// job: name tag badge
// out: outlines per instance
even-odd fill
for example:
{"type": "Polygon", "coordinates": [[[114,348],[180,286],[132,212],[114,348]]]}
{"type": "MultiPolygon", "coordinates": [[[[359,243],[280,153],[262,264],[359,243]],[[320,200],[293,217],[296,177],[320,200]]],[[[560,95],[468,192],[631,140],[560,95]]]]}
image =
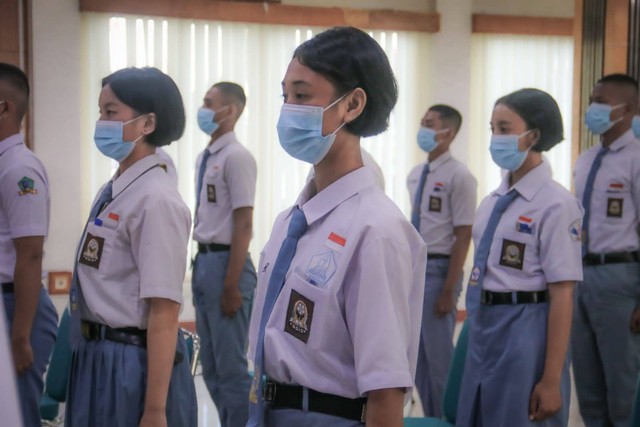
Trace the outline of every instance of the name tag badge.
{"type": "Polygon", "coordinates": [[[524,262],[524,257],[526,246],[524,243],[517,242],[507,239],[503,239],[503,241],[499,264],[506,267],[522,270],[524,262]]]}
{"type": "Polygon", "coordinates": [[[607,217],[622,218],[623,214],[623,205],[624,199],[620,198],[608,198],[607,205],[607,217]]]}
{"type": "Polygon", "coordinates": [[[87,233],[85,239],[81,252],[79,260],[79,264],[83,264],[96,269],[99,269],[100,262],[105,240],[106,239],[96,236],[92,235],[91,233],[87,233]]]}
{"type": "Polygon", "coordinates": [[[430,196],[429,203],[429,211],[434,212],[441,212],[442,204],[442,200],[440,197],[430,196]]]}
{"type": "Polygon", "coordinates": [[[208,184],[207,187],[207,198],[208,202],[212,203],[216,203],[217,199],[216,194],[216,190],[215,185],[208,184]]]}
{"type": "Polygon", "coordinates": [[[313,317],[314,307],[314,302],[292,289],[286,315],[284,331],[303,342],[307,343],[310,335],[313,317]]]}

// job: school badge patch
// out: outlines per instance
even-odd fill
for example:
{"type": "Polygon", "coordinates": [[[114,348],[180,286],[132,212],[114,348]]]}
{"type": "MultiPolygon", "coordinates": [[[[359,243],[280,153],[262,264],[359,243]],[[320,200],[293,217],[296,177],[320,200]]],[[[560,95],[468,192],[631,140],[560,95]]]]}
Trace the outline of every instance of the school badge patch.
{"type": "Polygon", "coordinates": [[[523,270],[525,248],[526,248],[525,244],[518,242],[512,241],[507,239],[503,239],[503,241],[499,264],[508,267],[520,270],[523,270]]]}
{"type": "Polygon", "coordinates": [[[217,198],[216,195],[216,190],[215,185],[212,185],[208,184],[207,187],[207,196],[208,202],[215,203],[216,203],[217,198]]]}
{"type": "Polygon", "coordinates": [[[429,211],[434,212],[441,212],[442,204],[442,199],[439,197],[430,196],[429,203],[429,211]]]}
{"type": "Polygon", "coordinates": [[[607,217],[621,218],[623,213],[623,203],[624,199],[620,198],[607,198],[607,217]]]}
{"type": "Polygon", "coordinates": [[[104,238],[92,235],[91,233],[87,233],[81,252],[79,262],[80,263],[96,269],[98,269],[100,264],[102,252],[104,245],[104,238]]]}
{"type": "Polygon", "coordinates": [[[579,242],[582,240],[581,237],[582,232],[581,229],[581,221],[577,218],[569,227],[569,232],[570,236],[573,241],[579,242]]]}
{"type": "Polygon", "coordinates": [[[479,267],[475,266],[474,266],[471,273],[469,281],[469,285],[477,285],[478,282],[480,277],[480,272],[481,274],[479,267]]]}
{"type": "Polygon", "coordinates": [[[312,323],[314,307],[314,302],[292,289],[286,316],[284,331],[305,343],[308,341],[310,334],[312,323]]]}
{"type": "Polygon", "coordinates": [[[23,177],[23,178],[18,181],[19,193],[20,197],[28,194],[37,194],[37,190],[35,188],[35,184],[34,180],[26,176],[23,177]]]}
{"type": "Polygon", "coordinates": [[[324,287],[334,274],[336,272],[337,266],[334,255],[332,251],[329,251],[324,253],[313,256],[310,261],[305,274],[313,285],[324,287]]]}

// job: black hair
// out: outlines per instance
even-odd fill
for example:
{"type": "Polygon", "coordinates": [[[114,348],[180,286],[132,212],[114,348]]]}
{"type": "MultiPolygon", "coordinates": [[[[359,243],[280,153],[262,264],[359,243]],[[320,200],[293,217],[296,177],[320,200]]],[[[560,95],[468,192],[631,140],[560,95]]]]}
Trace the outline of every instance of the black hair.
{"type": "Polygon", "coordinates": [[[177,86],[171,78],[156,68],[149,67],[139,68],[132,67],[119,70],[106,77],[102,81],[102,88],[108,84],[119,100],[140,114],[152,113],[156,114],[156,126],[154,131],[146,137],[146,141],[151,144],[157,146],[167,145],[181,137],[184,131],[186,121],[184,107],[181,95],[177,86]]]}
{"type": "Polygon", "coordinates": [[[626,94],[627,99],[626,102],[631,103],[630,107],[637,107],[638,101],[638,97],[640,92],[638,80],[629,75],[617,73],[607,75],[598,80],[597,84],[602,84],[609,83],[621,86],[625,86],[631,90],[631,92],[626,94]]]}
{"type": "Polygon", "coordinates": [[[538,141],[532,150],[538,152],[547,151],[564,139],[562,117],[557,103],[554,98],[547,93],[538,89],[526,88],[514,92],[502,97],[496,101],[495,105],[502,104],[506,106],[515,112],[525,121],[528,130],[536,129],[541,133],[538,141]]]}
{"type": "Polygon", "coordinates": [[[397,101],[397,84],[386,54],[375,40],[365,32],[353,27],[335,27],[319,34],[297,47],[293,55],[303,65],[322,75],[333,84],[339,97],[357,88],[364,90],[367,98],[362,114],[345,126],[348,131],[355,135],[366,137],[376,135],[386,130],[389,124],[389,116],[397,101]]]}
{"type": "Polygon", "coordinates": [[[433,111],[439,114],[441,120],[448,122],[452,128],[454,136],[458,132],[461,126],[462,122],[462,117],[458,110],[450,106],[442,104],[437,104],[430,107],[427,111],[433,111]]]}
{"type": "Polygon", "coordinates": [[[213,85],[213,88],[216,88],[223,94],[227,97],[237,102],[241,108],[240,109],[240,114],[244,108],[246,104],[246,96],[244,91],[242,87],[236,83],[223,81],[225,82],[219,82],[213,85]]]}
{"type": "MultiPolygon", "coordinates": [[[[28,79],[25,73],[21,69],[14,65],[0,62],[0,80],[6,82],[17,91],[22,99],[18,100],[18,105],[17,105],[19,116],[20,121],[27,111],[30,92],[30,87],[28,79]]],[[[4,101],[1,98],[0,101],[4,101]]]]}

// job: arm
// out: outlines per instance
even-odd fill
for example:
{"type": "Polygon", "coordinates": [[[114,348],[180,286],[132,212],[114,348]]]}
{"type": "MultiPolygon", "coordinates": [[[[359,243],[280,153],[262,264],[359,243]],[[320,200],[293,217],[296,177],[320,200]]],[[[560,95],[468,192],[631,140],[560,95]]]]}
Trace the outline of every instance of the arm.
{"type": "Polygon", "coordinates": [[[460,278],[468,251],[472,235],[472,225],[458,226],[454,227],[453,231],[455,239],[451,251],[448,273],[442,290],[434,308],[437,315],[440,317],[444,316],[453,310],[456,302],[453,298],[455,287],[460,278]]]}
{"type": "MultiPolygon", "coordinates": [[[[561,377],[566,356],[571,328],[573,305],[572,297],[574,282],[566,281],[549,284],[550,303],[547,327],[547,345],[544,371],[542,378],[534,388],[530,401],[530,420],[543,420],[558,412],[563,404],[560,391],[561,377]]],[[[564,402],[566,406],[570,402],[564,402]]]]}
{"type": "Polygon", "coordinates": [[[147,361],[148,369],[144,411],[139,427],[166,427],[166,402],[176,349],[176,339],[178,331],[178,319],[180,304],[171,300],[160,298],[151,298],[147,334],[147,361]]]}
{"type": "Polygon", "coordinates": [[[14,361],[18,374],[24,373],[31,365],[33,361],[32,349],[30,343],[30,336],[34,318],[36,314],[41,286],[42,263],[44,236],[32,236],[13,239],[13,243],[16,253],[16,262],[14,274],[14,282],[15,310],[11,333],[11,342],[14,361]]]}
{"type": "Polygon", "coordinates": [[[368,394],[368,398],[366,410],[366,427],[402,427],[403,423],[404,389],[394,388],[392,389],[385,389],[370,391],[368,394]]]}
{"type": "Polygon", "coordinates": [[[253,207],[244,207],[233,210],[233,226],[232,239],[229,260],[224,286],[223,294],[221,300],[222,311],[226,316],[233,317],[242,304],[242,296],[239,290],[238,285],[246,260],[249,245],[252,235],[252,221],[253,207]]]}

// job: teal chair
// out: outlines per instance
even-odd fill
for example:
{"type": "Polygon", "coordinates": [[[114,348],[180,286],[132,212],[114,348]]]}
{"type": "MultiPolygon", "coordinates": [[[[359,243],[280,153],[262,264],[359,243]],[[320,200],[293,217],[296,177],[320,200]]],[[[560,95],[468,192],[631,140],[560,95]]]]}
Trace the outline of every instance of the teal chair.
{"type": "Polygon", "coordinates": [[[640,427],[640,377],[639,377],[636,389],[634,404],[633,412],[631,421],[629,425],[631,427],[640,427]]]}
{"type": "Polygon", "coordinates": [[[67,386],[72,354],[69,342],[69,312],[66,308],[59,323],[56,342],[54,346],[46,377],[44,393],[40,405],[40,410],[41,418],[46,421],[54,421],[57,419],[59,410],[59,403],[66,401],[67,386]]]}
{"type": "Polygon", "coordinates": [[[467,352],[468,340],[468,321],[465,321],[457,341],[448,376],[447,381],[443,395],[443,410],[444,420],[433,418],[404,418],[404,427],[453,427],[455,424],[459,398],[467,352]]]}

